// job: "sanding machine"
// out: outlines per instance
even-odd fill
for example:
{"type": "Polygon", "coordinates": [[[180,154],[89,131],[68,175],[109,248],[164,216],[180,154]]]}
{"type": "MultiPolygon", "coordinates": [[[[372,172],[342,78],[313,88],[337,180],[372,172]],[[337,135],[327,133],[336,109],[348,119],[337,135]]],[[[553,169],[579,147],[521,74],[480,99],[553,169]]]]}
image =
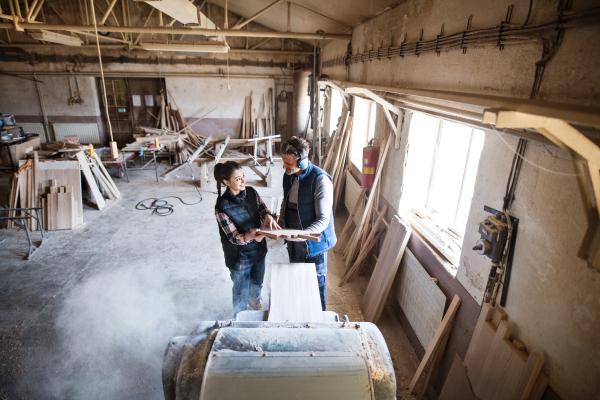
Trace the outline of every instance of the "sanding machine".
{"type": "Polygon", "coordinates": [[[336,313],[329,311],[324,312],[325,322],[281,322],[267,321],[267,311],[242,311],[234,321],[202,321],[189,336],[176,337],[171,340],[165,352],[162,375],[165,400],[199,399],[203,400],[226,399],[308,399],[315,400],[392,399],[396,399],[396,381],[391,358],[383,336],[375,324],[364,322],[349,322],[347,316],[340,320],[336,313]]]}

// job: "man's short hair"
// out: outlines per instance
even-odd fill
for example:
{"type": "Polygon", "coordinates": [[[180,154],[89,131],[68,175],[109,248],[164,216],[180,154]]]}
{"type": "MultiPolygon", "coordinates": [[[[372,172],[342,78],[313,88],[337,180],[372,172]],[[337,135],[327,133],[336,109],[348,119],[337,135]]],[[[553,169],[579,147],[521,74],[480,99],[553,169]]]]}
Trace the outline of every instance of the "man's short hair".
{"type": "Polygon", "coordinates": [[[282,155],[292,155],[296,160],[300,160],[303,156],[308,158],[310,146],[308,142],[304,139],[293,136],[287,142],[283,143],[281,147],[281,151],[282,155]],[[299,153],[298,149],[302,150],[302,154],[299,153]]]}

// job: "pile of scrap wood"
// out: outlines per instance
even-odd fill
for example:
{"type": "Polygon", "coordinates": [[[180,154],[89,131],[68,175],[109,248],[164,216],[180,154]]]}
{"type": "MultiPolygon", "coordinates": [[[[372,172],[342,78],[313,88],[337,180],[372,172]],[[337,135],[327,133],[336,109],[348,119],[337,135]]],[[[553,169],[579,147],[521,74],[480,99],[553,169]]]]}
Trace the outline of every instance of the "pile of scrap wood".
{"type": "Polygon", "coordinates": [[[76,152],[80,151],[84,149],[88,149],[90,147],[84,145],[59,141],[51,142],[46,144],[47,149],[59,152],[76,152]]]}
{"type": "MultiPolygon", "coordinates": [[[[12,177],[11,188],[9,195],[9,208],[21,208],[44,207],[43,211],[40,215],[45,223],[50,224],[43,227],[48,230],[55,229],[72,229],[83,224],[82,192],[81,175],[82,171],[90,189],[93,199],[100,211],[106,206],[105,197],[111,200],[115,200],[121,196],[119,191],[98,157],[95,153],[91,156],[80,150],[75,153],[76,159],[54,159],[40,160],[36,152],[33,159],[27,160],[12,177]]],[[[40,229],[35,219],[28,219],[27,223],[30,230],[36,230],[40,229]]],[[[17,216],[18,211],[10,212],[9,216],[17,216]]],[[[14,223],[10,220],[7,227],[14,227],[14,223]]]]}
{"type": "MultiPolygon", "coordinates": [[[[186,159],[198,149],[206,139],[192,130],[193,125],[201,120],[216,109],[216,107],[191,123],[187,122],[169,90],[167,89],[169,102],[165,102],[165,96],[161,95],[162,100],[161,105],[161,112],[159,117],[152,115],[155,118],[156,122],[154,127],[140,127],[140,134],[136,134],[136,142],[141,143],[153,142],[157,137],[160,144],[165,145],[165,151],[172,155],[174,164],[178,165],[184,163],[186,159]]],[[[208,146],[200,153],[210,157],[214,157],[214,146],[208,146]]]]}

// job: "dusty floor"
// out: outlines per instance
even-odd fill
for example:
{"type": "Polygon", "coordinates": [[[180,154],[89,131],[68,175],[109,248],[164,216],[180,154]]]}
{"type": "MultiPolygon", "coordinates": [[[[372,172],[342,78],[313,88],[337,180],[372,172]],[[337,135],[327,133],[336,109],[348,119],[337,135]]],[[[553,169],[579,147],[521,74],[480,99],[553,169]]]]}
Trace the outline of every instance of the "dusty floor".
{"type": "MultiPolygon", "coordinates": [[[[161,368],[163,354],[168,340],[173,336],[189,334],[201,320],[226,320],[232,317],[231,282],[224,261],[214,214],[215,193],[202,190],[203,201],[198,205],[186,206],[171,198],[175,213],[167,217],[152,215],[150,211],[137,211],[134,206],[142,199],[175,195],[189,202],[197,202],[198,196],[189,178],[156,182],[153,171],[132,171],[131,182],[114,179],[124,197],[101,212],[84,206],[84,226],[76,230],[50,232],[51,240],[33,261],[24,261],[27,245],[23,230],[0,230],[0,264],[0,400],[13,399],[162,399],[161,368]]],[[[384,310],[379,326],[389,346],[397,376],[399,398],[407,398],[407,386],[418,365],[418,360],[396,317],[384,310]]],[[[329,251],[328,309],[350,317],[350,321],[362,321],[360,306],[367,280],[362,277],[339,288],[342,265],[339,254],[329,251]]],[[[276,164],[273,188],[262,187],[253,171],[246,169],[248,184],[255,186],[268,206],[270,198],[281,193],[281,164],[276,164]]],[[[267,262],[287,262],[287,253],[281,241],[270,241],[267,262]]],[[[0,176],[0,204],[6,204],[8,174],[0,176]]],[[[267,307],[270,271],[267,266],[262,304],[267,307]]],[[[336,224],[339,228],[345,222],[342,215],[336,224]]]]}

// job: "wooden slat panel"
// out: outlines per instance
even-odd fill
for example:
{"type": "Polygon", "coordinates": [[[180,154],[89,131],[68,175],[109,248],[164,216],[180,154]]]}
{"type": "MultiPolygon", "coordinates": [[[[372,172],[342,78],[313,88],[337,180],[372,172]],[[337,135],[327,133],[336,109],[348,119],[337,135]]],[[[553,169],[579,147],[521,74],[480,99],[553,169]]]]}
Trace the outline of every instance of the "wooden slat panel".
{"type": "Polygon", "coordinates": [[[377,323],[382,311],[388,294],[412,230],[396,215],[392,220],[380,254],[367,288],[362,304],[362,310],[365,321],[370,322],[377,323]]]}
{"type": "Polygon", "coordinates": [[[320,322],[324,322],[321,304],[315,265],[314,263],[278,263],[272,264],[271,275],[271,292],[270,307],[268,321],[320,322]]]}

